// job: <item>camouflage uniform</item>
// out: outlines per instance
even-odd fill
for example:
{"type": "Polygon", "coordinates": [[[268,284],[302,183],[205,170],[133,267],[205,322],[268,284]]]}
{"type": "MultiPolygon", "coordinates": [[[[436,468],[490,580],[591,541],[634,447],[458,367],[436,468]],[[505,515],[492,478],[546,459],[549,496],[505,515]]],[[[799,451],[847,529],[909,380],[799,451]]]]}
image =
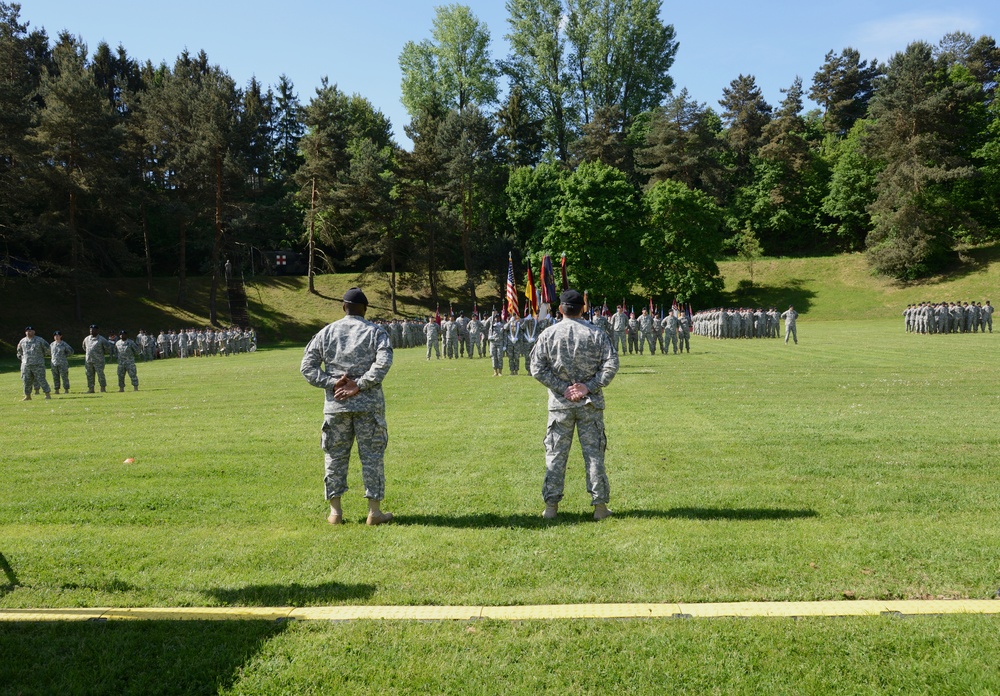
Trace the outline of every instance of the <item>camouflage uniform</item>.
{"type": "Polygon", "coordinates": [[[124,390],[125,382],[125,374],[128,373],[132,385],[135,390],[138,390],[138,380],[135,360],[141,356],[141,351],[135,342],[123,336],[115,344],[118,354],[118,363],[117,368],[118,384],[120,391],[124,390]]]}
{"type": "Polygon", "coordinates": [[[478,350],[480,358],[484,357],[484,353],[482,343],[482,337],[483,325],[475,315],[469,322],[467,326],[468,340],[468,358],[473,358],[474,350],[478,350]]]}
{"type": "Polygon", "coordinates": [[[503,357],[506,346],[506,335],[504,323],[498,317],[493,317],[486,322],[490,356],[491,356],[492,366],[495,371],[502,371],[503,367],[503,357]]]}
{"type": "Polygon", "coordinates": [[[628,318],[623,309],[619,308],[617,312],[613,314],[609,322],[611,330],[611,341],[614,348],[617,352],[623,354],[627,351],[626,338],[626,332],[628,325],[628,318]]]}
{"type": "Polygon", "coordinates": [[[57,392],[64,387],[67,394],[70,389],[70,384],[68,376],[68,357],[74,353],[74,352],[68,341],[62,340],[54,341],[50,344],[51,366],[54,387],[57,392]]]}
{"type": "Polygon", "coordinates": [[[787,345],[789,336],[793,338],[795,343],[797,344],[796,320],[799,314],[791,307],[786,311],[781,314],[781,318],[785,319],[786,333],[784,341],[787,345]]]}
{"type": "Polygon", "coordinates": [[[40,387],[47,396],[51,391],[45,374],[45,355],[50,353],[49,343],[37,335],[30,338],[26,337],[21,339],[16,348],[16,354],[21,363],[21,374],[25,396],[30,397],[33,388],[40,387]]]}
{"type": "Polygon", "coordinates": [[[644,309],[638,320],[639,338],[639,353],[642,354],[644,346],[648,342],[651,354],[655,355],[656,349],[656,344],[653,332],[653,317],[644,309]]]}
{"type": "Polygon", "coordinates": [[[426,338],[427,354],[427,360],[430,360],[432,346],[438,360],[441,356],[440,346],[438,342],[438,338],[440,333],[440,327],[435,321],[431,320],[424,325],[423,330],[426,338]]]}
{"type": "Polygon", "coordinates": [[[678,325],[677,334],[680,352],[682,353],[686,350],[690,354],[690,322],[686,314],[682,314],[678,319],[678,325]]]}
{"type": "Polygon", "coordinates": [[[300,370],[307,381],[314,386],[325,389],[325,418],[322,430],[322,446],[325,453],[325,499],[338,498],[348,490],[347,479],[351,447],[357,438],[366,498],[381,501],[384,497],[384,454],[388,439],[385,417],[385,403],[381,384],[392,364],[393,352],[387,332],[361,316],[349,315],[328,325],[315,335],[306,347],[300,370]],[[356,395],[343,400],[336,400],[334,385],[343,374],[355,381],[360,391],[356,395]]]}
{"type": "Polygon", "coordinates": [[[609,485],[604,466],[604,455],[607,443],[603,417],[604,406],[603,389],[611,382],[619,367],[618,355],[605,334],[585,320],[567,318],[541,332],[532,355],[530,373],[549,389],[548,424],[544,442],[546,450],[546,472],[542,493],[546,504],[557,503],[563,498],[565,471],[574,428],[579,439],[585,465],[586,484],[594,505],[607,504],[609,497],[609,485]],[[566,389],[576,383],[585,383],[590,393],[577,403],[563,397],[566,389]]]}
{"type": "Polygon", "coordinates": [[[105,364],[105,355],[110,354],[114,346],[108,339],[100,335],[94,336],[87,336],[83,341],[83,350],[85,354],[85,368],[88,387],[88,391],[93,392],[95,385],[95,375],[102,390],[106,389],[105,364]]]}

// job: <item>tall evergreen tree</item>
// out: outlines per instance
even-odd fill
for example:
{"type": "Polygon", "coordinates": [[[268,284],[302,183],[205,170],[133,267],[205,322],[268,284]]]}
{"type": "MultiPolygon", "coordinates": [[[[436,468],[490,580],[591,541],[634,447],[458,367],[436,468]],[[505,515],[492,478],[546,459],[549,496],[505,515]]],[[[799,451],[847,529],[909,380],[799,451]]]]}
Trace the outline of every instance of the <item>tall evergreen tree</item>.
{"type": "Polygon", "coordinates": [[[847,47],[837,56],[832,50],[826,54],[824,64],[814,75],[809,97],[822,107],[824,114],[824,126],[828,131],[842,136],[848,132],[856,121],[865,117],[871,98],[884,71],[877,61],[863,61],[856,49],[847,47]]]}
{"type": "Polygon", "coordinates": [[[933,56],[933,49],[927,43],[915,42],[890,59],[885,80],[872,100],[870,110],[873,121],[865,140],[869,154],[885,165],[878,177],[876,199],[871,207],[874,227],[867,239],[868,257],[876,271],[893,277],[911,279],[925,276],[938,270],[947,262],[954,244],[956,230],[972,223],[969,216],[950,196],[957,183],[972,176],[975,171],[956,145],[965,137],[963,115],[969,105],[979,99],[981,92],[978,85],[953,81],[933,56]]]}
{"type": "Polygon", "coordinates": [[[763,133],[765,127],[771,119],[772,108],[763,97],[754,76],[741,74],[723,90],[723,97],[719,103],[723,110],[721,116],[726,129],[725,137],[736,156],[736,171],[743,178],[748,171],[751,156],[756,154],[763,142],[763,133]]]}
{"type": "Polygon", "coordinates": [[[32,130],[31,139],[37,144],[43,163],[42,174],[51,191],[50,208],[45,218],[50,229],[67,242],[69,252],[66,265],[75,296],[75,312],[77,320],[82,320],[81,285],[85,274],[93,268],[95,256],[123,249],[115,236],[86,223],[88,212],[91,220],[110,190],[109,182],[115,177],[114,156],[124,134],[108,102],[94,81],[87,64],[87,47],[70,34],[62,33],[53,52],[53,68],[43,74],[39,90],[45,105],[39,115],[38,125],[32,130]]]}

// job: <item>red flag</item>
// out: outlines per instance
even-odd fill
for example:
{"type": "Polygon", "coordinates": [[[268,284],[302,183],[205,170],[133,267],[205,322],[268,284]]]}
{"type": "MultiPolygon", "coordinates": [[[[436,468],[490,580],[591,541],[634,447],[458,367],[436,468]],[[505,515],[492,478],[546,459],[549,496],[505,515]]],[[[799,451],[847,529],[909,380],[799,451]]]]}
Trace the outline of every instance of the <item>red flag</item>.
{"type": "Polygon", "coordinates": [[[649,312],[651,316],[655,315],[653,302],[651,296],[649,299],[649,312]]]}
{"type": "Polygon", "coordinates": [[[569,289],[569,286],[567,278],[567,259],[566,254],[564,251],[561,256],[562,289],[563,292],[569,289]]]}
{"type": "Polygon", "coordinates": [[[439,304],[437,305],[436,306],[436,311],[434,321],[439,325],[440,325],[442,321],[442,317],[441,317],[439,304]]]}
{"type": "Polygon", "coordinates": [[[537,315],[539,310],[538,301],[538,293],[536,289],[535,283],[532,270],[529,265],[527,269],[527,277],[525,294],[526,298],[526,309],[525,314],[537,315]]]}
{"type": "Polygon", "coordinates": [[[507,281],[506,290],[506,309],[508,314],[512,317],[519,317],[519,302],[514,277],[512,258],[512,254],[509,252],[509,260],[507,281]]]}

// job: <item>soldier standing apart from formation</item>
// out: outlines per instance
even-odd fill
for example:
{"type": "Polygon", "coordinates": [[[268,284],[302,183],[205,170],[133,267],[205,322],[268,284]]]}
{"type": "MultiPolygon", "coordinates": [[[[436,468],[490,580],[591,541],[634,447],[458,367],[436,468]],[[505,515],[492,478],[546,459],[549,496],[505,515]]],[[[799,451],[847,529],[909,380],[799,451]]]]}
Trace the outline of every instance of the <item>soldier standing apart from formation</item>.
{"type": "Polygon", "coordinates": [[[53,341],[50,345],[51,362],[51,366],[54,388],[56,394],[60,394],[60,388],[64,387],[65,393],[69,393],[70,389],[70,384],[68,374],[68,357],[74,353],[73,349],[68,342],[63,340],[61,331],[54,331],[53,341]]]}
{"type": "Polygon", "coordinates": [[[426,359],[429,361],[431,357],[431,350],[434,350],[437,359],[441,359],[441,353],[438,340],[440,332],[440,327],[432,318],[428,317],[427,322],[423,327],[423,331],[425,335],[427,352],[426,359]]]}
{"type": "Polygon", "coordinates": [[[118,353],[118,360],[117,371],[119,392],[125,392],[125,374],[128,373],[134,391],[138,391],[139,382],[137,377],[136,360],[141,356],[141,351],[138,346],[133,340],[129,339],[125,330],[119,331],[119,338],[115,345],[118,353]]]}
{"type": "Polygon", "coordinates": [[[110,354],[114,346],[108,339],[100,335],[96,323],[89,326],[90,333],[83,341],[83,350],[85,354],[85,369],[88,386],[88,393],[95,393],[95,374],[100,387],[100,392],[106,392],[105,361],[105,356],[110,354]]]}
{"type": "Polygon", "coordinates": [[[788,343],[789,335],[793,338],[795,344],[797,344],[796,320],[799,315],[791,304],[787,311],[783,312],[780,316],[785,320],[786,332],[784,343],[788,343]]]}
{"type": "Polygon", "coordinates": [[[992,317],[994,309],[988,299],[983,307],[984,329],[988,328],[989,332],[992,333],[992,317]]]}
{"type": "Polygon", "coordinates": [[[380,327],[365,319],[368,301],[363,292],[355,286],[343,294],[343,308],[347,316],[326,326],[316,334],[306,347],[300,370],[310,385],[325,389],[324,422],[321,441],[325,456],[325,494],[330,506],[329,523],[336,525],[343,523],[341,497],[348,490],[347,479],[351,448],[356,438],[368,508],[367,525],[378,525],[391,521],[393,514],[380,510],[385,488],[384,455],[388,440],[384,397],[381,385],[392,364],[393,352],[388,334],[380,327]]]}
{"type": "Polygon", "coordinates": [[[644,344],[648,343],[651,355],[655,355],[656,349],[656,345],[653,333],[653,318],[644,307],[638,320],[639,336],[639,354],[643,353],[644,344]]]}
{"type": "Polygon", "coordinates": [[[31,400],[32,389],[40,387],[45,394],[46,399],[51,399],[50,388],[45,375],[45,355],[50,354],[49,342],[35,335],[35,331],[32,326],[26,326],[25,331],[25,338],[21,339],[16,348],[16,356],[21,362],[21,373],[24,394],[23,401],[31,400]]]}
{"type": "Polygon", "coordinates": [[[502,376],[503,362],[503,358],[506,345],[506,339],[505,324],[494,312],[490,319],[486,322],[487,332],[487,337],[493,370],[493,376],[502,376]]]}
{"type": "Polygon", "coordinates": [[[543,485],[544,519],[553,519],[557,516],[559,503],[563,496],[565,473],[574,427],[580,442],[585,468],[586,485],[594,507],[594,520],[600,520],[612,515],[607,506],[610,491],[604,464],[604,458],[607,442],[603,418],[604,404],[603,390],[612,380],[619,368],[619,359],[606,334],[581,318],[584,304],[583,296],[575,290],[567,290],[560,295],[560,309],[564,318],[541,333],[531,358],[530,373],[549,389],[548,424],[544,441],[546,452],[546,473],[543,485]]]}

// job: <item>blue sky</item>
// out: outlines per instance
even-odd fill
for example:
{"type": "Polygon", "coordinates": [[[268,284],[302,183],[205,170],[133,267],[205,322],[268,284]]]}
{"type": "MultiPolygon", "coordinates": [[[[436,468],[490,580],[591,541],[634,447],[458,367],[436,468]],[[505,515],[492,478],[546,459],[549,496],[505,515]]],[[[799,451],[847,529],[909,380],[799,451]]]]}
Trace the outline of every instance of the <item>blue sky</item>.
{"type": "MultiPolygon", "coordinates": [[[[283,72],[292,80],[303,103],[308,102],[323,75],[346,91],[362,94],[391,119],[400,144],[408,145],[401,127],[410,120],[399,101],[400,74],[397,59],[405,41],[429,38],[435,7],[446,2],[418,0],[285,0],[276,3],[259,0],[170,0],[154,3],[143,0],[37,0],[22,2],[21,19],[34,27],[44,27],[53,39],[64,28],[84,39],[92,52],[103,39],[114,48],[120,43],[136,59],[172,62],[183,49],[206,51],[212,63],[220,65],[241,85],[255,75],[265,85],[274,85],[283,72]]],[[[914,40],[938,41],[945,33],[961,30],[978,37],[983,33],[1000,39],[1000,15],[995,0],[957,0],[953,2],[844,0],[834,5],[809,2],[742,2],[715,0],[711,2],[663,2],[662,18],[674,26],[680,46],[672,73],[678,89],[686,86],[692,97],[716,109],[724,87],[741,73],[754,75],[767,100],[775,106],[782,98],[780,91],[800,75],[807,90],[827,51],[854,46],[864,58],[885,60],[914,40]]],[[[506,55],[506,13],[504,0],[472,0],[465,2],[490,29],[496,58],[506,55]]]]}

